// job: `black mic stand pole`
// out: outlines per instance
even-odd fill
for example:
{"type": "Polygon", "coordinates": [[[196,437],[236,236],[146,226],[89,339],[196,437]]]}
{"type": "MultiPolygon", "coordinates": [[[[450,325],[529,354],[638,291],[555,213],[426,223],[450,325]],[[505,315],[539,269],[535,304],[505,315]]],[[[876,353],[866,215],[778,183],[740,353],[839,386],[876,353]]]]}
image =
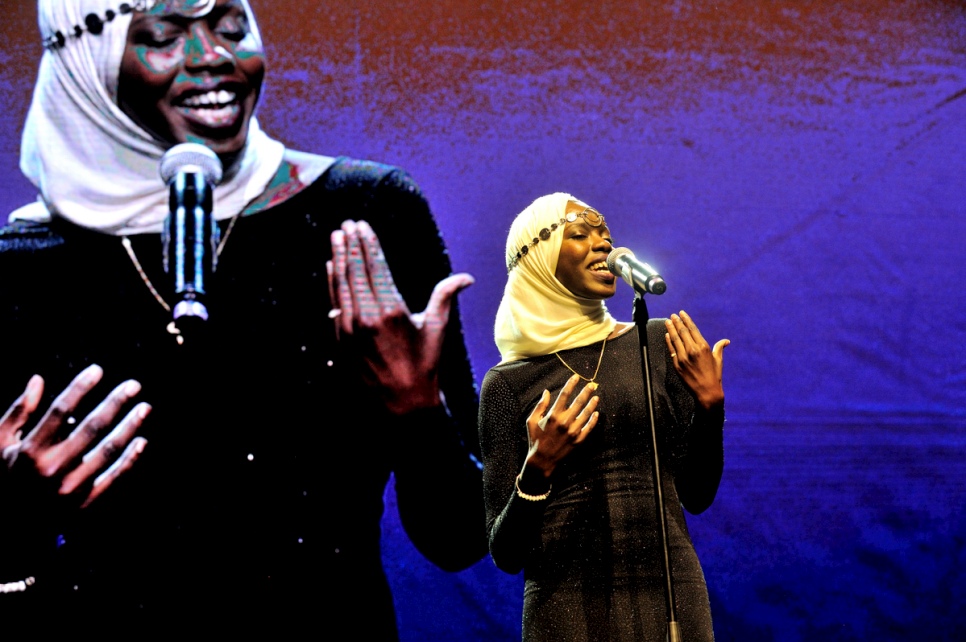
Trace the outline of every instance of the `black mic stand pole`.
{"type": "Polygon", "coordinates": [[[647,401],[653,452],[653,480],[658,520],[661,532],[665,585],[666,614],[668,627],[667,638],[669,642],[681,642],[681,632],[676,616],[675,602],[669,550],[668,533],[661,475],[651,376],[648,352],[647,326],[649,317],[643,293],[636,293],[633,309],[633,319],[637,327],[641,351],[642,372],[647,401]]]}

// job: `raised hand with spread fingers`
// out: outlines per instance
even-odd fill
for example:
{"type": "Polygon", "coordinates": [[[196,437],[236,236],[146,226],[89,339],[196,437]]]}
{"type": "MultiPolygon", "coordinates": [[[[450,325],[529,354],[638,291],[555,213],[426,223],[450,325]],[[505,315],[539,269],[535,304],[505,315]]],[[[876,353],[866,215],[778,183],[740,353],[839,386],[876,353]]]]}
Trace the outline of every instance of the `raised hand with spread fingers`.
{"type": "Polygon", "coordinates": [[[378,392],[387,409],[395,414],[441,405],[438,370],[446,328],[455,294],[475,282],[469,274],[453,274],[436,284],[425,310],[412,313],[397,289],[377,236],[366,221],[345,221],[340,229],[331,232],[332,260],[327,263],[330,298],[334,306],[332,311],[339,340],[351,345],[359,357],[363,381],[378,392]]]}
{"type": "MultiPolygon", "coordinates": [[[[26,426],[38,409],[44,388],[44,381],[38,374],[31,377],[24,391],[0,419],[0,447],[3,463],[0,467],[0,492],[29,499],[31,514],[46,514],[40,508],[44,503],[72,507],[86,507],[104,492],[121,474],[130,469],[148,442],[135,434],[152,408],[144,401],[134,406],[119,421],[115,421],[129,402],[141,391],[138,381],[129,380],[119,385],[92,411],[65,435],[65,428],[72,424],[71,414],[102,378],[103,370],[94,364],[76,376],[54,401],[32,429],[24,434],[26,426]]],[[[21,505],[26,502],[17,500],[14,504],[21,505]]]]}
{"type": "Polygon", "coordinates": [[[682,379],[695,395],[699,404],[706,409],[722,405],[724,401],[724,394],[722,380],[724,348],[731,343],[729,339],[721,339],[711,348],[690,316],[683,310],[678,314],[672,314],[670,318],[665,320],[666,331],[665,338],[675,369],[682,379]]]}

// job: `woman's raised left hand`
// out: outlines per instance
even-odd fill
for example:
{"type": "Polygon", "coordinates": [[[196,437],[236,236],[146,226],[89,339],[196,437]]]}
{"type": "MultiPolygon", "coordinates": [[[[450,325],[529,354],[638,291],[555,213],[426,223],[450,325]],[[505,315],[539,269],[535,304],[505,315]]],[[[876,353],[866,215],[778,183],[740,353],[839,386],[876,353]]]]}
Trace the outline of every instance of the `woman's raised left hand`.
{"type": "Polygon", "coordinates": [[[722,382],[723,358],[724,347],[730,344],[730,339],[721,339],[711,348],[689,315],[683,309],[679,314],[672,314],[670,318],[665,320],[666,331],[665,338],[675,368],[685,383],[695,395],[699,404],[707,410],[724,403],[724,394],[722,382]]]}
{"type": "Polygon", "coordinates": [[[401,414],[421,408],[438,406],[441,402],[438,378],[438,369],[445,330],[455,295],[475,281],[466,273],[451,275],[436,284],[424,312],[412,313],[397,289],[377,236],[367,222],[344,221],[340,229],[331,232],[332,260],[327,262],[329,290],[338,341],[351,344],[359,358],[362,376],[366,384],[378,392],[390,412],[401,414]]]}

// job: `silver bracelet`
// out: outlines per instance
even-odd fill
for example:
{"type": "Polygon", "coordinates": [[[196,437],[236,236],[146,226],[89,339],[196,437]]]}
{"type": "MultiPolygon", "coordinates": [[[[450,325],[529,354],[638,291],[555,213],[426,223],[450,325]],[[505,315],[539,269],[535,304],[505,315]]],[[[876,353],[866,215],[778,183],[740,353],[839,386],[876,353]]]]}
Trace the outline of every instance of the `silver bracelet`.
{"type": "Polygon", "coordinates": [[[522,499],[530,501],[541,501],[549,498],[552,488],[552,484],[544,494],[536,495],[527,494],[520,489],[519,483],[521,475],[518,475],[515,480],[515,486],[516,494],[522,499]]]}
{"type": "Polygon", "coordinates": [[[5,583],[0,583],[0,594],[24,592],[35,583],[36,579],[32,576],[20,581],[5,583]]]}

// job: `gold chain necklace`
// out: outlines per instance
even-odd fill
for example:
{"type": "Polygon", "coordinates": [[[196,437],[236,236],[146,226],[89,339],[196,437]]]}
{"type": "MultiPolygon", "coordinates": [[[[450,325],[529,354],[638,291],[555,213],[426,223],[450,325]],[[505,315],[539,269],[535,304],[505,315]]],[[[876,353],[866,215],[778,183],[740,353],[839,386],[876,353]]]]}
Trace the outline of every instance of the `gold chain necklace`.
{"type": "MultiPolygon", "coordinates": [[[[171,313],[171,306],[159,293],[146,273],[138,259],[128,236],[124,235],[121,239],[121,243],[144,284],[155,299],[167,312],[171,313]]],[[[232,217],[216,249],[216,259],[220,257],[234,226],[240,215],[240,213],[232,217]]],[[[184,344],[184,338],[173,319],[166,327],[168,333],[174,335],[179,345],[184,344]]]]}
{"type": "Polygon", "coordinates": [[[594,383],[595,381],[601,365],[607,341],[607,337],[603,341],[602,347],[596,368],[591,378],[584,377],[566,363],[560,355],[558,351],[554,353],[563,365],[574,374],[575,374],[582,380],[594,383]]]}

